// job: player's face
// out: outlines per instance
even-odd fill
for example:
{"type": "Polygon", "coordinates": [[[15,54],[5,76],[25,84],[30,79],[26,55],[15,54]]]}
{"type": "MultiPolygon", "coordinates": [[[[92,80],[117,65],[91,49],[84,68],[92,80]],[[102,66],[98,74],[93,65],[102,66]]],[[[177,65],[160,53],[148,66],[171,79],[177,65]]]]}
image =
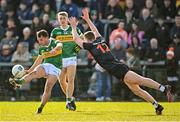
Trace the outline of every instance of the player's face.
{"type": "Polygon", "coordinates": [[[43,36],[37,38],[39,44],[43,46],[47,45],[48,43],[48,38],[46,37],[41,37],[43,36]]]}
{"type": "Polygon", "coordinates": [[[67,17],[62,15],[58,15],[58,20],[60,25],[63,26],[68,24],[68,18],[67,17]]]}

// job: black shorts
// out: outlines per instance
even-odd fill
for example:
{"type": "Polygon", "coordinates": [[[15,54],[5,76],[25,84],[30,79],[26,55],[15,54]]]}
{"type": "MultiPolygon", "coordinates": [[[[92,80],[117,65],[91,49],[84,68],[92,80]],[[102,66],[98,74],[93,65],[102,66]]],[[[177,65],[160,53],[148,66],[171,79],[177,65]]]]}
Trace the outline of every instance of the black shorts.
{"type": "Polygon", "coordinates": [[[121,80],[122,81],[123,81],[126,74],[129,70],[129,67],[127,65],[120,63],[118,64],[114,64],[113,68],[110,69],[112,70],[108,70],[110,74],[116,77],[116,78],[121,80]]]}

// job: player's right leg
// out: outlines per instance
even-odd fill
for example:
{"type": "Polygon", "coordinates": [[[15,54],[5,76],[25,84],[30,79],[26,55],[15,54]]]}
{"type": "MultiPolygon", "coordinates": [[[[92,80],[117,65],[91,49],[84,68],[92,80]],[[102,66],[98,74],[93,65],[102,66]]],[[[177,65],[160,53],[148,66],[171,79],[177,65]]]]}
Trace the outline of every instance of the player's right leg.
{"type": "Polygon", "coordinates": [[[25,83],[28,83],[33,79],[44,77],[46,73],[45,72],[44,68],[40,65],[38,65],[33,71],[27,74],[21,78],[20,79],[12,78],[9,79],[10,84],[16,89],[16,88],[20,88],[21,85],[25,83]]]}
{"type": "Polygon", "coordinates": [[[41,113],[45,105],[49,99],[50,98],[52,89],[55,84],[57,80],[57,76],[53,75],[48,75],[46,81],[45,87],[44,88],[44,92],[41,100],[41,104],[37,111],[37,114],[41,113]]]}

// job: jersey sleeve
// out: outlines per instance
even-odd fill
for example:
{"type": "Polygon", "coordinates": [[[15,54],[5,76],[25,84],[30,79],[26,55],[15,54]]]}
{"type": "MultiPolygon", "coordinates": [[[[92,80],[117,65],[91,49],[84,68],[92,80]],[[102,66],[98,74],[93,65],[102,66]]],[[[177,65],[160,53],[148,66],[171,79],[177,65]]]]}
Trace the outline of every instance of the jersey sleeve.
{"type": "Polygon", "coordinates": [[[84,42],[83,44],[83,48],[87,50],[88,50],[92,49],[93,43],[88,43],[84,42]]]}
{"type": "Polygon", "coordinates": [[[79,28],[77,28],[77,32],[79,36],[82,36],[83,34],[79,28]]]}
{"type": "Polygon", "coordinates": [[[56,37],[55,33],[55,29],[53,29],[50,35],[51,38],[55,38],[56,37]]]}

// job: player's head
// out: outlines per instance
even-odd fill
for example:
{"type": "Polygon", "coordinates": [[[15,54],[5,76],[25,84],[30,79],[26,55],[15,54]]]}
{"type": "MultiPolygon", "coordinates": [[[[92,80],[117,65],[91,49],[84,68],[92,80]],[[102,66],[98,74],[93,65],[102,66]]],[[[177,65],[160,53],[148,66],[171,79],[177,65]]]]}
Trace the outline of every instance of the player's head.
{"type": "Polygon", "coordinates": [[[49,35],[47,31],[45,30],[41,30],[37,32],[37,39],[39,44],[42,45],[47,45],[49,42],[49,35]]]}
{"type": "Polygon", "coordinates": [[[88,31],[84,33],[84,37],[85,41],[94,41],[95,40],[95,36],[93,32],[92,31],[88,31]]]}
{"type": "Polygon", "coordinates": [[[64,11],[62,11],[57,14],[58,21],[61,26],[69,24],[68,23],[68,13],[64,11]]]}

